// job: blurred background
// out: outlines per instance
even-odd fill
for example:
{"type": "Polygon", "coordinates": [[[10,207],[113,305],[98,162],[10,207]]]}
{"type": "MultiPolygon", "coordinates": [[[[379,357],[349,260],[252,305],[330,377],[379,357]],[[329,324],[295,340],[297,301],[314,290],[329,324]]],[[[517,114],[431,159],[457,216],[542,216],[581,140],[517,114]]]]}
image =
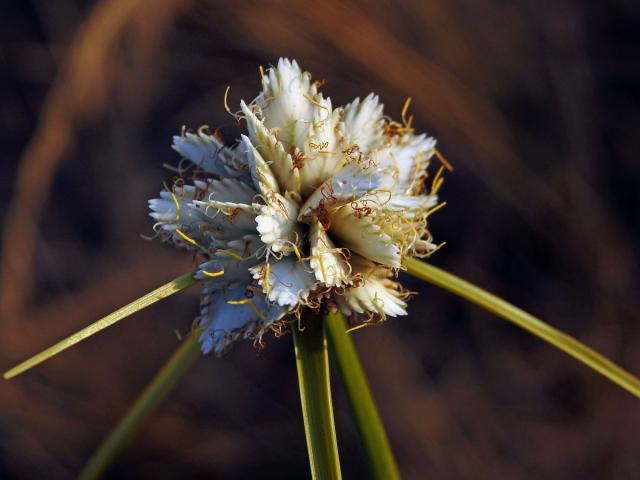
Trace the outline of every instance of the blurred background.
{"type": "MultiPolygon", "coordinates": [[[[173,0],[23,1],[2,1],[0,63],[0,218],[3,224],[0,263],[0,371],[193,267],[191,255],[139,237],[152,231],[146,203],[172,174],[161,166],[179,160],[169,144],[182,125],[219,127],[229,143],[241,133],[222,105],[225,88],[230,84],[229,104],[253,98],[259,90],[259,68],[288,55],[325,82],[324,91],[338,105],[374,90],[382,96],[388,114],[398,118],[406,97],[411,96],[416,128],[439,138],[439,148],[455,167],[441,192],[448,206],[432,219],[435,240],[448,242],[430,261],[487,288],[583,340],[638,375],[640,371],[640,281],[637,244],[639,234],[640,8],[637,2],[449,0],[278,2],[238,2],[173,0]]],[[[640,479],[640,407],[633,397],[546,344],[440,290],[405,277],[406,286],[420,293],[410,304],[410,315],[353,333],[403,473],[406,479],[640,479]]],[[[223,359],[204,358],[189,372],[108,473],[107,478],[307,478],[308,466],[290,335],[256,352],[249,343],[240,343],[223,359]]],[[[0,383],[0,479],[71,478],[178,344],[175,331],[186,332],[198,310],[198,287],[145,310],[13,381],[0,383]]],[[[334,386],[339,443],[345,478],[367,478],[366,465],[338,382],[334,386]]]]}

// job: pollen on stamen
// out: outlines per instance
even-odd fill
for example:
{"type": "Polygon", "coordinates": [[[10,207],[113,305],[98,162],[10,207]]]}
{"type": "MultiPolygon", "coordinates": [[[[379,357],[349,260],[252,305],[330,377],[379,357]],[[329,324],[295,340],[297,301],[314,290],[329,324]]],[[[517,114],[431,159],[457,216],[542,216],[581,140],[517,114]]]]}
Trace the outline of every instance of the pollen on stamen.
{"type": "Polygon", "coordinates": [[[224,270],[221,270],[216,272],[212,272],[204,270],[201,270],[201,273],[208,277],[218,277],[224,275],[224,270]]]}
{"type": "Polygon", "coordinates": [[[263,289],[266,295],[267,294],[268,296],[270,289],[270,285],[269,281],[270,275],[270,263],[267,262],[265,266],[264,273],[264,280],[263,278],[264,284],[263,289]]]}
{"type": "Polygon", "coordinates": [[[234,300],[236,301],[230,300],[225,302],[230,305],[245,305],[251,309],[256,316],[258,316],[262,321],[266,322],[267,320],[263,313],[257,308],[251,299],[245,299],[241,300],[234,300]]]}
{"type": "Polygon", "coordinates": [[[188,236],[183,232],[180,229],[176,228],[175,231],[179,236],[187,242],[195,246],[199,247],[198,243],[193,239],[188,236]]]}
{"type": "Polygon", "coordinates": [[[216,252],[219,252],[225,254],[230,257],[236,259],[234,260],[242,261],[245,259],[244,258],[231,250],[227,249],[217,249],[216,252]]]}

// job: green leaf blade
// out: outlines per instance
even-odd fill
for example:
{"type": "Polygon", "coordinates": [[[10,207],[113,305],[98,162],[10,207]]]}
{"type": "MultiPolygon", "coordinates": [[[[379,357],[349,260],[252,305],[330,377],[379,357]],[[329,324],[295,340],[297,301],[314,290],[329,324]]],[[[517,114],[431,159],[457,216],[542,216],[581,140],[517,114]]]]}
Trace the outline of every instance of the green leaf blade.
{"type": "Polygon", "coordinates": [[[318,480],[341,480],[341,475],[331,395],[326,335],[324,322],[321,317],[306,313],[301,321],[300,326],[292,325],[296,361],[299,383],[303,417],[311,470],[312,478],[318,480]]]}
{"type": "Polygon", "coordinates": [[[188,337],[184,339],[180,346],[127,411],[124,416],[91,457],[79,476],[80,480],[92,480],[100,478],[118,455],[141,427],[153,409],[157,407],[188,369],[200,355],[200,350],[197,338],[197,331],[193,331],[188,337]]]}
{"type": "Polygon", "coordinates": [[[65,350],[127,317],[159,301],[192,285],[198,281],[194,277],[195,271],[191,271],[150,292],[86,327],[28,359],[3,374],[5,380],[10,379],[34,367],[65,350]]]}
{"type": "Polygon", "coordinates": [[[342,313],[338,311],[327,315],[325,319],[331,353],[340,375],[355,423],[364,449],[366,454],[372,477],[379,480],[390,480],[401,479],[400,474],[385,431],[358,355],[352,340],[348,333],[342,313]]]}
{"type": "Polygon", "coordinates": [[[473,303],[518,326],[556,347],[604,376],[611,381],[640,399],[640,380],[605,357],[574,338],[551,326],[504,300],[458,277],[427,263],[411,258],[407,258],[402,262],[410,275],[444,289],[473,303]]]}

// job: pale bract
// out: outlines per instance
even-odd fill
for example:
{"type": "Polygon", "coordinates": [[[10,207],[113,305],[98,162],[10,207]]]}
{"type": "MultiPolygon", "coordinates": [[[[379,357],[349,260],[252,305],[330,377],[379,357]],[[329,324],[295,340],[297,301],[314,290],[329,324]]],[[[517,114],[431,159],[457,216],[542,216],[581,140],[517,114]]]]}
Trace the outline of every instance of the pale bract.
{"type": "Polygon", "coordinates": [[[414,133],[409,121],[395,122],[385,117],[378,97],[372,94],[341,107],[334,107],[329,98],[324,98],[309,73],[302,71],[296,62],[283,59],[262,75],[262,91],[250,104],[242,101],[236,117],[246,124],[247,134],[229,148],[205,128],[173,137],[173,147],[187,162],[180,162],[178,178],[149,203],[156,230],[163,239],[196,252],[202,259],[197,275],[204,285],[197,325],[203,329],[200,338],[203,352],[221,354],[238,338],[260,340],[267,331],[278,331],[285,322],[296,318],[303,308],[333,307],[365,321],[406,314],[406,293],[395,279],[404,256],[427,256],[436,249],[427,228],[428,215],[436,206],[439,171],[428,189],[425,184],[429,162],[435,151],[435,139],[414,133]]]}

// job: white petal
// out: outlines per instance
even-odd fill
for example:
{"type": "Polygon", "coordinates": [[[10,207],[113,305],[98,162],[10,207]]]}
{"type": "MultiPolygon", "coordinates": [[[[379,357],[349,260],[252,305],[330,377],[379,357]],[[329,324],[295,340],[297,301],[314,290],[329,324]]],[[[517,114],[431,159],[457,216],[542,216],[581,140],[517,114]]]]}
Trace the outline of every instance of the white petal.
{"type": "Polygon", "coordinates": [[[269,131],[244,102],[242,100],[241,105],[247,124],[249,136],[253,145],[255,146],[271,169],[277,180],[280,187],[286,191],[299,193],[300,189],[300,179],[298,170],[294,168],[291,155],[286,152],[282,143],[272,134],[269,131]]]}
{"type": "Polygon", "coordinates": [[[254,184],[261,194],[265,197],[273,193],[279,193],[280,191],[278,183],[269,166],[247,136],[243,135],[241,136],[243,145],[247,153],[247,157],[251,174],[254,184]]]}
{"type": "Polygon", "coordinates": [[[257,230],[260,234],[262,241],[269,246],[275,252],[290,253],[293,249],[293,244],[300,245],[303,238],[303,233],[300,225],[297,221],[298,208],[298,204],[292,200],[278,194],[272,194],[267,199],[267,204],[260,206],[260,215],[256,216],[257,230]]]}
{"type": "Polygon", "coordinates": [[[313,120],[309,126],[307,138],[302,147],[294,152],[294,165],[299,166],[301,184],[300,188],[303,197],[307,196],[321,185],[327,179],[334,175],[343,163],[343,154],[337,138],[336,131],[340,118],[341,110],[333,110],[330,99],[323,99],[319,96],[318,100],[314,100],[316,108],[313,120]]]}
{"type": "Polygon", "coordinates": [[[246,296],[244,286],[225,290],[219,290],[207,285],[203,292],[201,304],[201,315],[198,326],[205,327],[199,338],[203,353],[207,354],[213,351],[217,355],[224,353],[233,342],[240,338],[249,338],[261,335],[269,326],[286,314],[286,309],[268,303],[262,294],[256,293],[250,298],[246,296]]]}
{"type": "Polygon", "coordinates": [[[416,193],[421,189],[429,162],[435,151],[435,140],[425,135],[416,136],[408,134],[393,141],[388,145],[377,151],[372,152],[371,157],[376,169],[385,177],[384,187],[398,193],[416,193]]]}
{"type": "Polygon", "coordinates": [[[300,220],[313,216],[315,212],[323,201],[327,207],[331,205],[360,198],[368,192],[374,190],[380,186],[382,177],[377,174],[373,169],[365,170],[354,164],[347,164],[335,175],[326,181],[310,195],[300,209],[300,220]]]}
{"type": "Polygon", "coordinates": [[[271,261],[267,264],[263,264],[252,268],[251,271],[254,277],[262,287],[263,291],[270,301],[275,302],[279,305],[293,307],[308,298],[310,292],[315,288],[316,280],[307,262],[303,261],[299,261],[294,257],[286,257],[281,260],[271,261]],[[267,282],[264,281],[267,276],[267,272],[269,273],[267,282]]]}
{"type": "Polygon", "coordinates": [[[348,203],[333,209],[329,212],[329,232],[332,238],[336,239],[336,243],[373,261],[393,267],[400,267],[400,251],[389,236],[383,232],[379,226],[374,224],[370,218],[361,214],[352,208],[348,203]]]}
{"type": "Polygon", "coordinates": [[[357,145],[360,151],[365,152],[370,148],[377,145],[381,142],[383,135],[384,120],[382,115],[383,111],[383,106],[379,101],[378,96],[371,93],[362,102],[357,98],[345,107],[343,119],[344,129],[344,145],[349,146],[357,145]]]}
{"type": "Polygon", "coordinates": [[[238,235],[237,238],[249,232],[255,231],[255,221],[256,215],[254,206],[250,205],[231,202],[221,202],[213,200],[205,201],[193,201],[193,203],[201,212],[205,213],[210,223],[230,231],[243,232],[238,235]]]}
{"type": "Polygon", "coordinates": [[[388,200],[381,206],[385,209],[396,211],[411,211],[418,210],[427,211],[435,206],[438,201],[437,195],[409,195],[395,194],[388,197],[388,200]]]}
{"type": "Polygon", "coordinates": [[[312,83],[310,74],[302,71],[296,62],[285,59],[280,59],[277,68],[272,68],[262,77],[263,91],[256,101],[261,108],[265,126],[272,131],[277,128],[276,135],[284,143],[287,150],[297,147],[302,148],[307,138],[309,126],[313,120],[316,107],[311,100],[315,99],[318,90],[312,83]]]}
{"type": "Polygon", "coordinates": [[[359,285],[346,289],[342,295],[337,295],[336,300],[342,311],[347,315],[354,313],[376,313],[385,316],[395,316],[406,315],[406,303],[402,298],[399,284],[389,278],[393,273],[387,268],[376,266],[372,263],[354,257],[354,273],[360,277],[359,285]]]}
{"type": "MultiPolygon", "coordinates": [[[[379,209],[372,214],[372,221],[382,229],[400,249],[402,256],[426,256],[436,249],[436,245],[431,242],[431,237],[427,227],[429,212],[437,203],[437,195],[420,195],[414,196],[393,194],[385,203],[381,203],[379,209]]],[[[357,206],[360,201],[352,203],[357,206]]]]}
{"type": "Polygon", "coordinates": [[[195,181],[196,185],[174,186],[172,192],[162,191],[159,198],[149,200],[150,216],[158,222],[154,228],[158,228],[167,235],[165,239],[181,247],[193,248],[195,245],[179,234],[178,230],[199,245],[206,245],[208,238],[207,232],[212,226],[211,220],[193,205],[193,198],[204,196],[208,193],[208,186],[207,182],[195,181]]]}
{"type": "Polygon", "coordinates": [[[319,222],[314,222],[310,228],[309,239],[311,255],[310,265],[314,272],[317,280],[328,286],[342,286],[347,280],[350,274],[350,267],[343,254],[335,246],[319,222]]]}
{"type": "Polygon", "coordinates": [[[221,202],[229,202],[243,204],[253,204],[254,198],[257,194],[256,190],[252,187],[239,180],[226,178],[219,180],[211,180],[209,186],[207,193],[209,201],[210,200],[221,202]]]}
{"type": "Polygon", "coordinates": [[[257,235],[246,235],[244,238],[230,241],[220,245],[212,256],[211,260],[199,265],[195,277],[201,280],[206,280],[208,284],[214,285],[220,288],[226,286],[230,288],[242,285],[246,285],[250,282],[252,277],[249,269],[260,262],[255,254],[263,244],[257,235]]]}
{"type": "Polygon", "coordinates": [[[180,136],[174,136],[173,141],[172,148],[182,156],[209,173],[224,177],[230,176],[235,177],[239,176],[243,173],[235,168],[235,166],[228,161],[233,155],[223,145],[217,138],[204,132],[201,128],[196,134],[186,132],[180,136]]]}

